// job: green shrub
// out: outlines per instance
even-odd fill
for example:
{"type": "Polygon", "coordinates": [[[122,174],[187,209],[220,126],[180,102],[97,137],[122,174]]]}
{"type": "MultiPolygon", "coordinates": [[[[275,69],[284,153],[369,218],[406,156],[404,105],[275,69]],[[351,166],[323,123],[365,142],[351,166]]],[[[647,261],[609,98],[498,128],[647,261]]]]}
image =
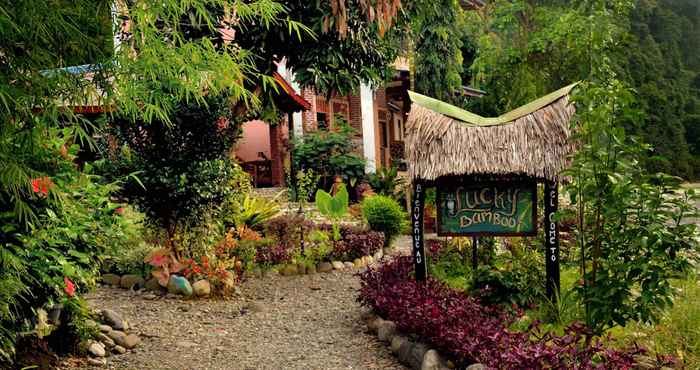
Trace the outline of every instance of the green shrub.
{"type": "Polygon", "coordinates": [[[229,159],[228,152],[240,132],[240,124],[228,119],[230,115],[228,101],[224,98],[207,98],[206,105],[193,102],[179,102],[175,111],[169,117],[171,122],[156,120],[152,122],[134,121],[132,117],[116,116],[112,119],[113,132],[122,151],[130,153],[127,158],[111,153],[110,159],[117,165],[107,167],[118,175],[137,173],[138,179],[134,178],[125,185],[121,195],[138,206],[153,224],[166,230],[171,240],[181,225],[195,226],[205,221],[207,215],[218,210],[219,206],[232,196],[236,190],[231,185],[240,179],[240,168],[229,159]]]}
{"type": "Polygon", "coordinates": [[[105,255],[101,271],[119,274],[139,273],[144,274],[144,259],[156,246],[152,243],[146,240],[146,236],[153,232],[146,226],[144,215],[130,206],[126,205],[119,208],[123,226],[123,236],[118,242],[108,245],[105,255]]]}
{"type": "Polygon", "coordinates": [[[347,184],[354,186],[356,181],[363,178],[365,166],[364,160],[353,152],[355,145],[353,138],[355,131],[343,120],[342,116],[336,116],[336,122],[337,130],[312,132],[304,135],[303,141],[295,142],[292,155],[296,169],[310,169],[320,176],[319,187],[325,189],[330,189],[336,175],[340,175],[347,184]]]}
{"type": "Polygon", "coordinates": [[[326,260],[333,250],[331,241],[331,237],[328,232],[316,229],[311,232],[308,236],[308,242],[305,246],[304,252],[301,259],[308,266],[314,266],[326,260]]]}
{"type": "Polygon", "coordinates": [[[104,183],[99,176],[89,174],[91,166],[86,163],[84,173],[80,173],[72,161],[79,150],[77,145],[68,145],[74,134],[68,130],[51,130],[49,139],[34,152],[33,164],[43,169],[43,177],[24,179],[28,191],[20,193],[32,216],[22,216],[13,205],[6,192],[0,192],[0,291],[0,364],[12,361],[16,333],[33,331],[39,309],[46,308],[55,303],[66,303],[71,294],[66,291],[68,281],[76,287],[76,293],[83,292],[94,285],[103,257],[107,250],[123,248],[132,239],[129,222],[119,213],[120,205],[112,201],[112,195],[118,188],[118,183],[104,183]],[[61,156],[59,148],[68,148],[61,156]]]}
{"type": "Polygon", "coordinates": [[[280,206],[277,199],[284,193],[280,192],[272,199],[267,199],[246,194],[239,199],[234,199],[232,202],[225,205],[225,212],[223,216],[226,226],[231,227],[240,227],[244,226],[250,228],[259,228],[265,222],[279,215],[280,211],[280,206]]]}
{"type": "Polygon", "coordinates": [[[383,232],[385,237],[385,247],[388,247],[393,241],[407,226],[407,215],[403,210],[397,201],[389,197],[380,195],[376,195],[364,199],[361,205],[363,217],[368,224],[371,230],[383,232]]]}
{"type": "Polygon", "coordinates": [[[368,175],[368,182],[375,193],[391,197],[398,200],[404,198],[405,194],[406,182],[404,178],[398,176],[398,172],[397,168],[392,166],[393,167],[381,167],[376,173],[368,175]]]}

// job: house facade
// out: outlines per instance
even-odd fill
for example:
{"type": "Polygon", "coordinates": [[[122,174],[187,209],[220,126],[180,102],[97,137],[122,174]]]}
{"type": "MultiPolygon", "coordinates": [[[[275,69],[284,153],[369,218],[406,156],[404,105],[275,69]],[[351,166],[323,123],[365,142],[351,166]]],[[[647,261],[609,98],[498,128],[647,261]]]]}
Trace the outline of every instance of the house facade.
{"type": "Polygon", "coordinates": [[[404,152],[405,121],[410,105],[407,92],[410,86],[408,64],[399,59],[395,65],[395,74],[393,80],[380,87],[374,89],[364,83],[357,92],[347,95],[320,95],[310,88],[300,88],[294,81],[294,74],[285,68],[283,63],[278,65],[278,75],[284,80],[283,84],[293,90],[288,93],[302,98],[305,104],[300,104],[277,125],[271,125],[262,121],[251,121],[243,124],[243,135],[235,149],[235,154],[242,165],[253,177],[255,185],[259,187],[284,185],[286,174],[290,167],[291,160],[289,152],[292,137],[303,139],[304,134],[318,130],[331,130],[338,124],[337,117],[342,117],[356,132],[355,139],[357,154],[364,158],[366,165],[365,171],[370,174],[383,167],[395,166],[405,171],[404,152]]]}

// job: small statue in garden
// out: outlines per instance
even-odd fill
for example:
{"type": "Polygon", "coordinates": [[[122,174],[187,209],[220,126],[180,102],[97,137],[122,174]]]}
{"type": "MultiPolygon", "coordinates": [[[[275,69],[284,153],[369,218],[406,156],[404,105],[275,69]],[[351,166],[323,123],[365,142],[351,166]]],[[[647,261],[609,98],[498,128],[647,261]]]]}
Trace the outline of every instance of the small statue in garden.
{"type": "Polygon", "coordinates": [[[342,178],[340,175],[336,175],[331,190],[331,195],[335,196],[338,191],[339,191],[340,187],[344,185],[343,182],[342,178]]]}

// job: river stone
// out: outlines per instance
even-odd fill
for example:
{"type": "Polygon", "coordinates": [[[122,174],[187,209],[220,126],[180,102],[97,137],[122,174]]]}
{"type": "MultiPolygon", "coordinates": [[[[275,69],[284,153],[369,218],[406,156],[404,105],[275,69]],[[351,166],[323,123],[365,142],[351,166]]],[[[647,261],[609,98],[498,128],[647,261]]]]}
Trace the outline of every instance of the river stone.
{"type": "Polygon", "coordinates": [[[175,276],[173,275],[172,274],[169,278],[166,288],[169,294],[178,294],[178,287],[175,281],[175,276]]]}
{"type": "Polygon", "coordinates": [[[141,342],[140,338],[136,335],[134,334],[130,334],[125,336],[122,343],[117,343],[120,345],[126,348],[127,349],[131,349],[137,346],[141,342]]]}
{"type": "Polygon", "coordinates": [[[164,287],[161,286],[156,278],[151,278],[144,282],[144,288],[149,291],[154,291],[158,292],[164,290],[164,287]]]}
{"type": "Polygon", "coordinates": [[[364,263],[362,259],[358,258],[356,259],[355,259],[353,263],[355,268],[362,268],[364,265],[364,263]]]}
{"type": "Polygon", "coordinates": [[[102,324],[98,326],[98,327],[101,333],[106,333],[112,330],[112,329],[113,328],[108,325],[106,325],[102,324]]]}
{"type": "Polygon", "coordinates": [[[170,278],[168,285],[169,285],[168,290],[172,293],[170,289],[174,287],[175,293],[184,295],[185,296],[191,296],[193,293],[192,287],[188,280],[182,276],[172,275],[170,278]]]}
{"type": "Polygon", "coordinates": [[[342,262],[338,261],[334,261],[332,262],[331,263],[333,268],[337,270],[342,270],[346,267],[345,266],[342,262]]]}
{"type": "MultiPolygon", "coordinates": [[[[398,348],[395,353],[400,362],[405,365],[409,365],[410,363],[411,354],[414,343],[409,340],[403,340],[398,343],[398,348]]],[[[393,350],[393,345],[392,348],[393,350]]]]}
{"type": "Polygon", "coordinates": [[[428,348],[426,345],[419,343],[411,343],[410,341],[405,343],[400,347],[398,355],[399,360],[405,365],[411,368],[416,370],[420,370],[422,365],[425,354],[428,350],[428,348]]]}
{"type": "Polygon", "coordinates": [[[318,266],[318,272],[325,273],[329,272],[333,270],[333,266],[331,263],[327,262],[321,262],[318,266]]]}
{"type": "Polygon", "coordinates": [[[99,333],[97,339],[107,347],[110,348],[114,346],[115,344],[113,340],[110,337],[103,333],[99,333]]]}
{"type": "Polygon", "coordinates": [[[210,295],[211,293],[211,287],[210,283],[206,280],[199,280],[192,285],[193,290],[195,295],[199,297],[205,297],[210,295]]]}
{"type": "Polygon", "coordinates": [[[353,269],[355,266],[352,262],[346,261],[348,262],[344,262],[345,267],[349,269],[353,269]]]}
{"type": "Polygon", "coordinates": [[[423,358],[422,364],[420,370],[442,370],[446,368],[443,364],[443,361],[439,354],[436,350],[432,349],[426,352],[423,358]]]}
{"type": "Polygon", "coordinates": [[[317,273],[317,269],[315,265],[311,265],[306,268],[306,273],[309,274],[315,274],[317,273]]]}
{"type": "Polygon", "coordinates": [[[374,263],[374,259],[373,256],[369,255],[367,257],[366,255],[366,260],[368,265],[370,265],[374,263]]]}
{"type": "Polygon", "coordinates": [[[398,354],[400,350],[401,346],[404,346],[406,342],[409,342],[408,338],[405,337],[400,335],[396,335],[392,338],[391,345],[391,350],[393,354],[398,355],[398,354]]]}
{"type": "Polygon", "coordinates": [[[366,324],[369,325],[370,321],[376,320],[377,316],[373,311],[369,310],[363,310],[360,315],[361,320],[366,324]]]}
{"type": "Polygon", "coordinates": [[[88,358],[88,364],[95,366],[102,366],[106,365],[106,359],[104,358],[88,358]]]}
{"type": "Polygon", "coordinates": [[[290,276],[295,275],[298,273],[298,269],[297,265],[286,265],[280,270],[280,274],[284,276],[290,276]]]}
{"type": "Polygon", "coordinates": [[[111,274],[103,274],[101,278],[102,282],[109,285],[114,286],[119,286],[120,284],[121,278],[119,275],[111,274]]]}
{"type": "Polygon", "coordinates": [[[425,344],[420,343],[416,343],[412,346],[411,353],[411,357],[408,363],[411,368],[415,369],[421,369],[422,364],[425,356],[429,349],[425,344]]]}
{"type": "Polygon", "coordinates": [[[117,344],[121,345],[120,343],[122,342],[124,337],[126,337],[126,334],[122,331],[116,330],[115,330],[108,332],[106,335],[110,338],[117,344]]]}
{"type": "Polygon", "coordinates": [[[475,363],[477,364],[473,364],[467,367],[466,370],[487,370],[488,368],[484,365],[480,363],[475,363]]]}
{"type": "Polygon", "coordinates": [[[128,351],[123,346],[117,345],[112,348],[112,352],[116,354],[124,354],[128,351]]]}
{"type": "Polygon", "coordinates": [[[302,263],[298,263],[297,266],[298,274],[302,275],[307,273],[307,269],[306,265],[302,263]]]}
{"type": "Polygon", "coordinates": [[[376,317],[376,318],[367,322],[367,324],[368,328],[371,333],[377,333],[379,327],[384,320],[378,317],[376,317]]]}
{"type": "Polygon", "coordinates": [[[115,330],[126,330],[127,328],[126,324],[122,317],[114,311],[110,309],[103,309],[101,312],[101,317],[102,315],[103,322],[110,326],[115,330]]]}
{"type": "Polygon", "coordinates": [[[120,280],[120,287],[124,289],[130,289],[133,287],[139,288],[143,286],[145,282],[145,280],[140,275],[128,274],[123,276],[122,276],[120,280]]]}
{"type": "Polygon", "coordinates": [[[390,343],[393,338],[396,334],[397,328],[395,322],[383,320],[377,327],[378,339],[385,342],[390,343]]]}
{"type": "Polygon", "coordinates": [[[97,342],[93,342],[89,345],[88,350],[88,352],[92,355],[96,357],[103,357],[107,354],[104,347],[101,343],[97,342]]]}

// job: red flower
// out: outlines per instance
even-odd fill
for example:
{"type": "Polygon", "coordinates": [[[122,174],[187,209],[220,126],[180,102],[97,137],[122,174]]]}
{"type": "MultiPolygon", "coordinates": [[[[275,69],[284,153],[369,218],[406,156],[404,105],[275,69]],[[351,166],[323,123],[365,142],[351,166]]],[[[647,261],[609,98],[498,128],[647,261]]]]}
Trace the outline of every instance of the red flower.
{"type": "Polygon", "coordinates": [[[115,212],[120,215],[123,214],[124,210],[123,207],[119,207],[115,209],[115,212]]]}
{"type": "Polygon", "coordinates": [[[40,188],[39,179],[32,179],[31,181],[32,189],[34,193],[38,193],[40,190],[40,188]]]}
{"type": "Polygon", "coordinates": [[[30,180],[32,187],[32,191],[35,193],[41,193],[41,195],[46,196],[50,188],[54,185],[52,181],[49,177],[43,177],[41,178],[32,179],[30,180]]]}
{"type": "Polygon", "coordinates": [[[65,288],[64,289],[65,293],[70,297],[73,297],[75,293],[75,285],[68,277],[64,277],[65,288]]]}

